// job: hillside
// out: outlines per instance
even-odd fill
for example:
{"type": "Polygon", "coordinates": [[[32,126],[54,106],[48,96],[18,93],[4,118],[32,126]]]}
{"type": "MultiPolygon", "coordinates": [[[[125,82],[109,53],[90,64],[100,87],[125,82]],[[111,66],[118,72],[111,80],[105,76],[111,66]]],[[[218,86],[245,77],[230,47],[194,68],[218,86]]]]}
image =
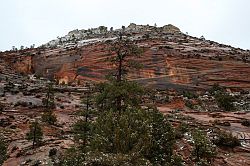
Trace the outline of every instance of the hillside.
{"type": "MultiPolygon", "coordinates": [[[[75,144],[74,135],[71,128],[78,120],[86,117],[79,113],[87,104],[83,102],[83,95],[88,92],[87,82],[94,87],[96,83],[106,82],[105,76],[115,68],[107,59],[111,55],[115,56],[111,49],[121,33],[123,39],[130,39],[137,46],[143,50],[142,56],[134,58],[144,66],[140,69],[129,72],[128,79],[139,83],[153,93],[140,96],[142,100],[141,109],[147,108],[150,104],[161,112],[174,129],[175,141],[173,148],[173,153],[180,156],[183,160],[185,165],[192,166],[197,164],[192,155],[194,144],[192,136],[194,130],[200,128],[205,132],[210,141],[221,136],[219,131],[226,131],[231,133],[233,138],[237,139],[240,145],[231,147],[232,141],[229,146],[215,146],[217,154],[209,164],[215,166],[233,166],[238,165],[245,166],[250,165],[250,92],[250,51],[237,48],[207,40],[203,37],[199,38],[182,33],[180,29],[171,24],[161,27],[131,24],[116,30],[102,26],[86,30],[73,30],[64,36],[48,42],[37,48],[0,52],[0,132],[7,142],[7,158],[3,166],[22,165],[52,165],[58,162],[62,153],[75,144]],[[48,85],[52,80],[56,84],[52,85],[54,106],[52,110],[57,120],[53,125],[42,122],[42,116],[47,108],[44,102],[48,95],[49,89],[48,85]],[[42,143],[34,149],[31,141],[26,139],[26,135],[29,131],[29,126],[35,121],[40,122],[43,133],[42,143]],[[182,124],[186,124],[188,129],[177,137],[177,131],[182,124]]],[[[95,105],[90,108],[96,110],[95,105]]],[[[96,117],[92,117],[94,123],[96,117]]]]}
{"type": "Polygon", "coordinates": [[[0,56],[8,62],[8,65],[12,66],[17,72],[27,74],[34,74],[40,77],[41,76],[59,80],[59,82],[72,83],[76,83],[83,82],[87,80],[96,81],[101,81],[108,72],[110,67],[105,60],[108,55],[113,40],[116,40],[117,35],[124,30],[124,36],[136,42],[136,44],[144,49],[144,53],[139,60],[144,65],[143,69],[129,76],[131,79],[140,81],[161,88],[177,87],[182,88],[194,88],[203,89],[216,83],[232,88],[238,88],[249,89],[250,81],[248,76],[250,75],[249,67],[250,57],[250,51],[247,51],[200,38],[193,37],[182,33],[178,28],[172,25],[167,25],[159,28],[157,27],[132,24],[123,29],[113,30],[108,31],[106,27],[102,26],[87,30],[76,30],[69,32],[66,36],[53,40],[38,48],[34,49],[20,50],[16,52],[11,51],[2,53],[0,56]]]}

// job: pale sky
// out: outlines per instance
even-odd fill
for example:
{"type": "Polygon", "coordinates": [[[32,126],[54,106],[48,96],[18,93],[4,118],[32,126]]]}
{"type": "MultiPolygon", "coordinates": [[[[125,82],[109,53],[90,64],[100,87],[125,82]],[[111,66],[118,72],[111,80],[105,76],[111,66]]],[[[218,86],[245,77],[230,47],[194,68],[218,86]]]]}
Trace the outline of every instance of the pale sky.
{"type": "Polygon", "coordinates": [[[19,49],[21,45],[28,46],[35,44],[37,46],[45,43],[59,36],[64,36],[70,31],[76,29],[86,29],[103,25],[109,27],[119,28],[123,25],[127,26],[131,23],[142,24],[147,24],[161,26],[168,24],[172,24],[180,28],[183,33],[187,32],[193,36],[199,37],[203,35],[207,39],[234,46],[246,49],[250,49],[250,0],[0,0],[0,18],[1,22],[0,29],[1,36],[0,39],[0,51],[8,50],[15,46],[19,49]]]}

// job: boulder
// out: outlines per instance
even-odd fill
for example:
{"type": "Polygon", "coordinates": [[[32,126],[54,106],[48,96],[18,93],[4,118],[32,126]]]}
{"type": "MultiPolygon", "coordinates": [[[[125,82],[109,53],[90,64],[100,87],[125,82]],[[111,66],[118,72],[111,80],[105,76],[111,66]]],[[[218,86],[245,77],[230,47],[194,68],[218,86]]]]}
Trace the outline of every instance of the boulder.
{"type": "Polygon", "coordinates": [[[177,27],[171,24],[169,24],[162,27],[163,28],[163,32],[166,33],[176,34],[181,33],[180,29],[177,27]]]}

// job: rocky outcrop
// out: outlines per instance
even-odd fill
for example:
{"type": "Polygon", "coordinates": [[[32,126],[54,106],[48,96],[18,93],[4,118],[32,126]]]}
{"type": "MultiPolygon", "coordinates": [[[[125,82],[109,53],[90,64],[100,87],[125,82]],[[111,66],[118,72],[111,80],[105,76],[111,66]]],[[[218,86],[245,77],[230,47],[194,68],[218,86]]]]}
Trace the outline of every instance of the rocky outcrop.
{"type": "Polygon", "coordinates": [[[1,53],[10,66],[20,73],[24,73],[28,74],[32,73],[40,77],[46,77],[52,79],[57,79],[59,83],[65,84],[76,83],[80,83],[86,81],[100,81],[104,80],[104,76],[110,71],[110,64],[105,60],[108,56],[111,45],[110,42],[117,39],[115,34],[123,30],[126,37],[134,41],[138,46],[143,47],[144,51],[142,58],[138,59],[145,67],[141,70],[130,74],[128,78],[160,88],[166,88],[173,87],[182,89],[191,88],[205,89],[217,82],[225,87],[236,88],[250,89],[250,81],[248,76],[250,75],[250,66],[247,60],[250,56],[250,52],[241,49],[237,49],[230,46],[220,44],[215,42],[197,38],[183,34],[178,28],[170,24],[159,28],[147,25],[137,25],[133,23],[123,29],[108,31],[106,27],[102,26],[92,29],[86,30],[76,30],[69,32],[66,36],[60,39],[70,39],[70,41],[63,40],[63,45],[53,48],[40,48],[18,52],[9,52],[1,53]],[[71,43],[72,36],[80,40],[75,43],[71,43]]]}
{"type": "Polygon", "coordinates": [[[168,33],[172,33],[173,34],[177,33],[181,33],[180,29],[177,27],[171,24],[167,24],[169,25],[166,25],[162,27],[163,31],[163,32],[168,33]]]}

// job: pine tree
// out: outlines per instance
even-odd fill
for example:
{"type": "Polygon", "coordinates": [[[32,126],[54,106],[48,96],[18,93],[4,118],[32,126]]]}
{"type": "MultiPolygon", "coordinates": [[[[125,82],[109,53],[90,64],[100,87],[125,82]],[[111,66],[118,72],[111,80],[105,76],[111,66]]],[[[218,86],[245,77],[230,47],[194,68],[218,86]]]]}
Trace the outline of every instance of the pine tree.
{"type": "Polygon", "coordinates": [[[95,114],[96,113],[94,109],[93,108],[93,95],[94,91],[90,83],[86,83],[85,86],[86,89],[81,98],[82,100],[83,107],[81,110],[80,115],[81,115],[85,118],[80,120],[73,126],[74,137],[75,139],[78,143],[81,142],[81,145],[83,149],[87,147],[90,138],[91,126],[91,122],[92,118],[95,114]]]}
{"type": "Polygon", "coordinates": [[[3,163],[7,158],[7,145],[5,141],[1,135],[0,136],[0,165],[4,164],[3,163]]]}
{"type": "Polygon", "coordinates": [[[120,34],[118,40],[112,44],[108,61],[114,66],[114,70],[109,78],[109,82],[100,84],[98,88],[100,92],[97,96],[97,104],[101,109],[108,110],[111,108],[113,108],[119,112],[126,109],[126,107],[131,106],[131,104],[138,104],[138,96],[142,96],[142,89],[135,83],[131,82],[126,79],[127,73],[131,70],[137,68],[137,69],[141,67],[136,58],[140,56],[143,50],[141,49],[131,41],[127,39],[123,39],[122,34],[120,34]]]}
{"type": "Polygon", "coordinates": [[[45,109],[42,115],[42,121],[46,122],[51,125],[54,125],[57,120],[55,114],[53,112],[54,107],[55,109],[54,96],[54,91],[53,84],[51,83],[47,85],[47,89],[46,96],[43,100],[43,104],[45,109]]]}
{"type": "Polygon", "coordinates": [[[26,136],[27,136],[27,140],[32,140],[33,143],[33,147],[34,149],[35,145],[39,144],[41,142],[43,135],[42,129],[38,122],[36,121],[34,122],[30,125],[30,131],[28,132],[26,136]]]}

